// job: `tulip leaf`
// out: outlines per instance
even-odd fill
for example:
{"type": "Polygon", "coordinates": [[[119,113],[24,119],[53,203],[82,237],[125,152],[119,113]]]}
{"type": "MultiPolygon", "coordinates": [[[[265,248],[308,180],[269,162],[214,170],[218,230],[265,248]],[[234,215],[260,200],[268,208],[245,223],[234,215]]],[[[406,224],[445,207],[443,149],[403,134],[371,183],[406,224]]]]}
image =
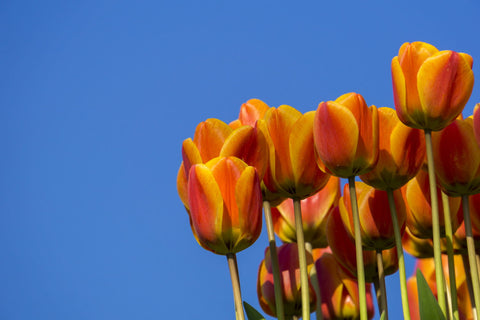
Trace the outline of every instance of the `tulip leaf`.
{"type": "Polygon", "coordinates": [[[445,316],[442,311],[436,299],[426,281],[423,275],[419,269],[417,269],[416,278],[417,278],[418,294],[419,304],[420,318],[423,320],[446,320],[445,316]]]}
{"type": "Polygon", "coordinates": [[[246,302],[244,300],[243,304],[244,304],[245,311],[247,315],[248,320],[265,320],[265,317],[260,314],[257,310],[246,302]]]}

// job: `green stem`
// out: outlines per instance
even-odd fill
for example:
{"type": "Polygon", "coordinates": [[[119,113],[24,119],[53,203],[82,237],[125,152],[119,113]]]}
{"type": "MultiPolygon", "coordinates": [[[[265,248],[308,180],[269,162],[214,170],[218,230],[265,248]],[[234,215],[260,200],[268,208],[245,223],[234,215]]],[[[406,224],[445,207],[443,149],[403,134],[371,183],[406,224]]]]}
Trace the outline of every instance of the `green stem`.
{"type": "Polygon", "coordinates": [[[357,276],[359,292],[360,314],[360,320],[368,320],[366,299],[365,282],[365,275],[363,257],[362,243],[361,236],[360,224],[357,199],[356,194],[355,181],[355,177],[353,176],[348,178],[349,183],[350,199],[351,203],[354,226],[354,233],[356,253],[357,276]]]}
{"type": "Polygon", "coordinates": [[[480,318],[479,308],[480,304],[480,284],[478,271],[478,267],[476,261],[474,240],[473,238],[471,221],[470,216],[470,211],[469,200],[467,195],[463,195],[462,198],[463,211],[464,215],[465,231],[466,236],[468,257],[473,288],[473,293],[475,304],[477,308],[477,318],[480,318]]]}
{"type": "MultiPolygon", "coordinates": [[[[319,320],[323,320],[322,305],[321,293],[319,284],[318,279],[316,267],[315,262],[310,271],[310,279],[316,295],[316,319],[319,320]]],[[[310,242],[305,242],[307,252],[309,252],[313,257],[313,250],[312,246],[310,242]]]]}
{"type": "Polygon", "coordinates": [[[439,305],[444,315],[446,316],[446,307],[445,292],[443,284],[444,283],[443,276],[443,269],[441,257],[440,228],[439,217],[438,200],[437,189],[433,156],[433,152],[431,132],[429,129],[424,129],[425,134],[429,180],[431,201],[432,223],[433,243],[434,257],[435,271],[437,287],[437,297],[439,305]]]}
{"type": "Polygon", "coordinates": [[[265,216],[269,245],[270,259],[272,267],[273,278],[274,282],[274,289],[276,309],[276,317],[280,320],[285,320],[282,290],[279,264],[276,244],[275,240],[275,236],[271,212],[271,206],[269,201],[263,201],[264,212],[265,216]]]}
{"type": "Polygon", "coordinates": [[[407,289],[407,284],[406,275],[404,254],[402,244],[402,236],[400,231],[400,227],[398,223],[397,213],[392,189],[388,189],[387,192],[392,223],[393,225],[395,240],[398,259],[399,269],[399,274],[401,293],[403,312],[405,320],[410,320],[410,314],[408,298],[407,289]]]}
{"type": "Polygon", "coordinates": [[[380,249],[376,249],[377,268],[378,272],[378,277],[380,293],[380,299],[381,307],[379,306],[380,311],[381,309],[381,314],[385,313],[385,320],[388,320],[388,308],[386,291],[385,280],[384,266],[383,263],[382,250],[380,249]]]}
{"type": "MultiPolygon", "coordinates": [[[[475,303],[473,289],[472,281],[471,277],[467,276],[466,277],[467,288],[468,290],[474,318],[474,320],[478,320],[477,315],[477,309],[475,303]]],[[[462,257],[464,269],[465,274],[468,275],[471,273],[468,257],[465,256],[465,254],[462,254],[462,257]]]]}
{"type": "Polygon", "coordinates": [[[453,251],[453,234],[450,209],[449,200],[448,196],[442,191],[442,201],[444,212],[444,216],[446,239],[446,244],[448,261],[448,265],[450,285],[450,292],[449,309],[453,315],[453,319],[457,320],[459,319],[459,315],[457,297],[456,279],[455,274],[455,269],[453,251]]]}
{"type": "Polygon", "coordinates": [[[307,266],[306,257],[305,242],[304,237],[302,217],[301,210],[301,204],[299,199],[293,199],[295,220],[296,235],[297,241],[299,262],[300,272],[301,288],[302,304],[302,320],[310,320],[310,307],[309,286],[307,266]]]}
{"type": "Polygon", "coordinates": [[[240,289],[240,285],[236,260],[236,256],[233,252],[226,255],[230,272],[232,283],[235,307],[236,314],[239,320],[245,320],[245,318],[243,310],[241,293],[240,289]]]}

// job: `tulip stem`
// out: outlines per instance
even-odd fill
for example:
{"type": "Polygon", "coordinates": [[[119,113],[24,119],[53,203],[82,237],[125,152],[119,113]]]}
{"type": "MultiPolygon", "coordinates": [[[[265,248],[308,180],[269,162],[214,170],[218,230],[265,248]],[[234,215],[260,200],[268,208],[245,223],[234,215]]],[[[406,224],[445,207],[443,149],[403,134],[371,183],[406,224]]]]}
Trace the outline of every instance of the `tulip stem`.
{"type": "MultiPolygon", "coordinates": [[[[314,263],[310,271],[310,279],[316,295],[316,319],[319,320],[323,320],[322,305],[321,293],[317,275],[316,264],[314,263]]],[[[312,256],[313,258],[313,250],[312,246],[310,242],[305,242],[307,252],[309,252],[312,256]]]]}
{"type": "Polygon", "coordinates": [[[408,298],[407,289],[407,285],[404,254],[402,244],[402,236],[400,231],[400,227],[398,221],[398,217],[393,193],[393,189],[388,189],[387,192],[390,210],[391,218],[393,226],[398,259],[399,269],[399,273],[401,293],[403,311],[405,320],[410,320],[410,312],[408,298]]]}
{"type": "Polygon", "coordinates": [[[235,308],[237,319],[241,320],[245,320],[243,309],[241,293],[240,286],[238,271],[236,260],[236,256],[233,252],[226,255],[230,272],[232,283],[233,292],[234,298],[235,308]]]}
{"type": "Polygon", "coordinates": [[[384,266],[383,263],[382,250],[380,249],[376,249],[377,270],[378,272],[378,280],[380,292],[380,307],[379,305],[380,314],[385,314],[385,316],[384,320],[388,320],[388,308],[386,291],[385,280],[384,266]]]}
{"type": "MultiPolygon", "coordinates": [[[[468,289],[472,310],[474,320],[478,320],[477,315],[477,309],[475,303],[473,289],[472,281],[471,277],[467,276],[466,277],[467,289],[468,289]]],[[[469,258],[462,253],[462,257],[465,275],[470,275],[471,271],[468,259],[469,258]]]]}
{"type": "Polygon", "coordinates": [[[302,320],[310,320],[310,307],[309,286],[306,256],[305,239],[304,241],[303,224],[301,210],[301,204],[299,199],[293,199],[295,220],[296,235],[297,241],[299,262],[300,272],[301,288],[302,304],[302,320]]]}
{"type": "Polygon", "coordinates": [[[425,129],[426,150],[427,156],[428,172],[431,202],[432,222],[433,244],[435,272],[437,287],[437,297],[439,305],[444,315],[446,316],[446,308],[445,291],[444,286],[439,284],[444,283],[443,276],[443,269],[441,257],[440,228],[439,217],[438,200],[436,179],[435,172],[435,167],[433,157],[433,152],[431,130],[425,129]]]}
{"type": "Polygon", "coordinates": [[[284,311],[283,298],[282,293],[280,271],[274,230],[272,217],[271,212],[271,205],[269,201],[263,201],[264,212],[265,216],[269,245],[270,259],[272,267],[273,278],[274,282],[274,289],[276,309],[276,317],[280,320],[285,320],[284,311]]]}
{"type": "Polygon", "coordinates": [[[480,304],[480,284],[478,270],[475,253],[475,248],[472,230],[470,215],[470,211],[469,200],[467,195],[462,195],[462,203],[464,216],[465,230],[467,245],[468,258],[470,267],[470,272],[472,281],[473,289],[473,293],[475,304],[477,308],[477,318],[480,318],[479,308],[480,304]]]}
{"type": "Polygon", "coordinates": [[[451,216],[449,200],[448,196],[442,191],[442,201],[444,212],[445,231],[446,237],[446,245],[448,261],[448,265],[450,284],[450,292],[449,309],[453,315],[453,319],[458,320],[459,318],[457,295],[454,260],[453,253],[453,234],[451,216]]]}
{"type": "Polygon", "coordinates": [[[361,320],[368,320],[367,307],[365,286],[365,275],[363,257],[362,243],[357,199],[356,194],[355,181],[355,177],[353,176],[348,178],[350,195],[350,199],[352,208],[352,212],[354,225],[354,233],[356,253],[357,276],[359,292],[360,316],[361,320]]]}

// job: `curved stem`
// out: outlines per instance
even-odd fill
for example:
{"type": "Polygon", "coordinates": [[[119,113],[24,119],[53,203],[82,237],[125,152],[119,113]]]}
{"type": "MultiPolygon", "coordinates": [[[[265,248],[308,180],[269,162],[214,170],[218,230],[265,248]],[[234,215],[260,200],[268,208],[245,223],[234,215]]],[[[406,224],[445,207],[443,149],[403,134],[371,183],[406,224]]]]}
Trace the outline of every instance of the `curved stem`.
{"type": "Polygon", "coordinates": [[[392,189],[388,189],[387,192],[392,223],[393,225],[395,240],[398,259],[399,269],[399,274],[401,293],[403,312],[405,320],[410,320],[410,312],[408,298],[407,289],[407,285],[404,254],[402,244],[402,236],[400,231],[400,227],[398,223],[397,213],[392,189]]]}
{"type": "Polygon", "coordinates": [[[381,306],[379,306],[380,314],[384,314],[385,316],[384,320],[388,320],[388,308],[386,291],[385,280],[384,266],[383,263],[382,250],[380,249],[376,249],[377,268],[378,272],[378,277],[380,293],[380,302],[381,306]]]}
{"type": "Polygon", "coordinates": [[[295,223],[298,252],[300,272],[301,287],[302,305],[302,320],[310,320],[310,306],[309,287],[307,266],[306,257],[305,243],[303,229],[303,225],[301,211],[301,207],[300,200],[296,199],[293,199],[294,207],[295,223]]]}
{"type": "MultiPolygon", "coordinates": [[[[431,131],[427,129],[424,129],[425,134],[429,180],[431,201],[432,223],[433,243],[436,283],[440,284],[444,283],[443,276],[443,269],[441,257],[440,228],[439,218],[438,201],[437,189],[434,164],[431,131]]],[[[437,289],[437,296],[439,305],[444,315],[446,316],[446,303],[444,286],[438,284],[437,289]]]]}
{"type": "Polygon", "coordinates": [[[353,176],[348,178],[349,183],[350,199],[351,203],[353,220],[354,224],[354,231],[356,254],[357,276],[359,292],[360,316],[360,320],[368,320],[366,299],[365,282],[365,275],[363,257],[362,243],[361,236],[360,223],[358,210],[358,206],[356,194],[355,182],[355,178],[353,176]]]}
{"type": "Polygon", "coordinates": [[[238,274],[238,270],[236,262],[236,254],[230,253],[226,255],[230,272],[232,283],[233,292],[235,305],[236,315],[239,320],[245,320],[242,303],[242,299],[241,295],[239,278],[238,274]]]}
{"type": "Polygon", "coordinates": [[[446,244],[448,260],[448,265],[450,285],[450,299],[448,300],[449,304],[449,310],[453,315],[453,319],[459,319],[459,315],[457,297],[456,279],[455,274],[455,269],[453,251],[453,234],[449,201],[448,197],[442,190],[442,201],[444,212],[444,216],[446,239],[446,244]]]}
{"type": "Polygon", "coordinates": [[[474,241],[472,232],[472,228],[470,216],[470,209],[468,197],[467,195],[463,195],[462,198],[463,211],[464,215],[465,230],[466,236],[468,257],[473,288],[473,293],[475,304],[477,308],[477,318],[480,318],[479,308],[480,304],[480,284],[478,271],[478,267],[476,261],[474,241]]]}
{"type": "Polygon", "coordinates": [[[271,206],[269,201],[263,201],[264,211],[268,237],[269,245],[270,259],[272,267],[273,278],[274,282],[274,289],[276,309],[276,317],[280,320],[285,320],[284,312],[283,297],[282,292],[280,272],[278,257],[272,218],[271,211],[271,206]]]}
{"type": "MultiPolygon", "coordinates": [[[[322,305],[321,293],[319,284],[318,279],[316,267],[315,263],[314,263],[310,271],[310,279],[316,295],[316,319],[319,320],[323,320],[322,305]]],[[[312,251],[314,251],[310,242],[306,242],[305,244],[307,252],[308,252],[313,255],[312,251]]]]}

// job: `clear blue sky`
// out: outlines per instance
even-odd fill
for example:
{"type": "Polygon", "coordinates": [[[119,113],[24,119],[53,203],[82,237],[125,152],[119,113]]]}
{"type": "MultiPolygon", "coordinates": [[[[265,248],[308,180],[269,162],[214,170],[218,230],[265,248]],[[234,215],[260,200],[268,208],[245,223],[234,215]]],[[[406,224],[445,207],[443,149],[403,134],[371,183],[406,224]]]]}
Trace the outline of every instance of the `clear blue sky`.
{"type": "MultiPolygon", "coordinates": [[[[467,52],[474,57],[474,73],[480,78],[479,5],[476,0],[451,2],[369,1],[318,1],[307,3],[204,1],[20,1],[5,0],[0,3],[0,180],[0,320],[57,319],[234,319],[232,294],[226,259],[203,250],[192,237],[187,215],[177,195],[175,181],[181,158],[181,141],[193,135],[196,124],[212,116],[228,122],[236,118],[241,104],[251,98],[259,98],[271,105],[289,104],[304,112],[315,109],[320,101],[331,100],[351,90],[361,93],[369,104],[393,107],[390,70],[390,62],[403,42],[420,40],[431,43],[439,48],[467,52]]],[[[257,270],[266,244],[266,238],[263,234],[256,244],[238,255],[244,299],[259,309],[255,288],[257,270]]],[[[397,275],[388,279],[389,307],[393,319],[400,319],[401,309],[397,275]]],[[[477,83],[463,115],[471,115],[475,103],[480,101],[480,87],[477,83]]],[[[411,275],[413,264],[409,259],[407,273],[411,275]]]]}

